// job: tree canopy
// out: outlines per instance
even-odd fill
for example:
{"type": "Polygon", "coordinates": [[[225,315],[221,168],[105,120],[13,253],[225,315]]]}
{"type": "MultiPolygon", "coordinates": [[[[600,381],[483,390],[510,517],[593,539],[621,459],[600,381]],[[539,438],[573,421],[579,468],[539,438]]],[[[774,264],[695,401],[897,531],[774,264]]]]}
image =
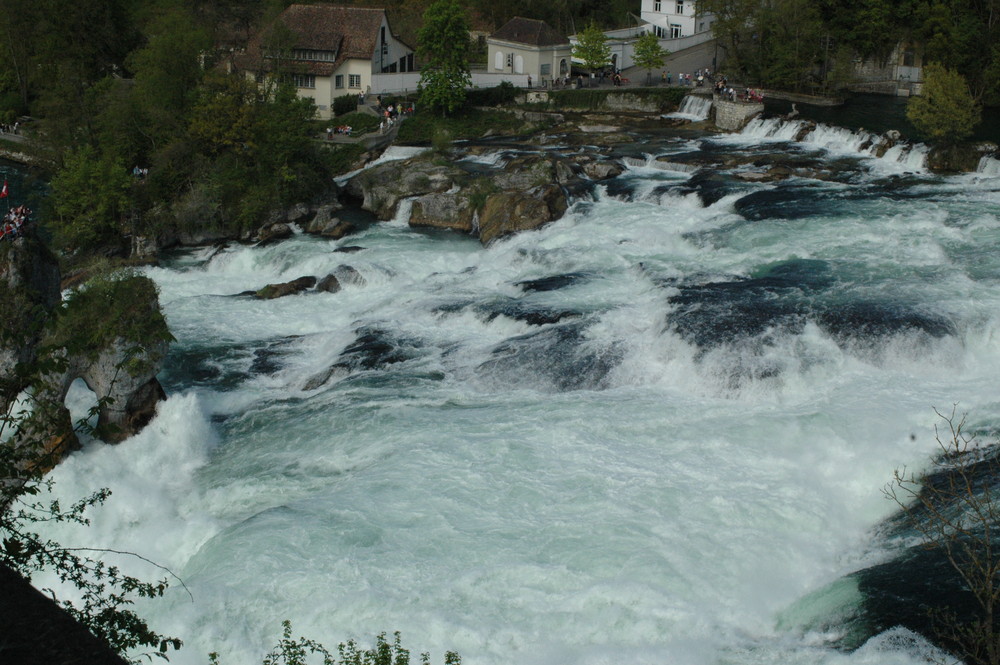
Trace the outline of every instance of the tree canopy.
{"type": "Polygon", "coordinates": [[[457,0],[438,0],[424,12],[424,22],[419,34],[419,53],[426,61],[421,70],[420,87],[420,98],[422,103],[432,109],[438,109],[445,115],[454,111],[465,100],[466,88],[472,83],[468,64],[469,42],[469,27],[465,14],[457,0]]]}
{"type": "Polygon", "coordinates": [[[650,74],[650,70],[662,67],[666,57],[670,55],[670,51],[662,48],[656,35],[650,32],[646,32],[641,35],[636,42],[634,48],[634,61],[636,65],[647,70],[647,83],[649,83],[650,74]]]}
{"type": "Polygon", "coordinates": [[[932,63],[924,66],[924,80],[922,94],[910,99],[907,106],[907,117],[924,137],[938,142],[951,143],[967,138],[979,122],[981,113],[970,92],[965,78],[956,72],[936,63],[932,63]]]}
{"type": "Polygon", "coordinates": [[[595,22],[591,22],[585,29],[578,34],[578,42],[573,48],[573,57],[581,60],[586,68],[593,72],[600,70],[610,62],[611,52],[606,36],[595,22]]]}

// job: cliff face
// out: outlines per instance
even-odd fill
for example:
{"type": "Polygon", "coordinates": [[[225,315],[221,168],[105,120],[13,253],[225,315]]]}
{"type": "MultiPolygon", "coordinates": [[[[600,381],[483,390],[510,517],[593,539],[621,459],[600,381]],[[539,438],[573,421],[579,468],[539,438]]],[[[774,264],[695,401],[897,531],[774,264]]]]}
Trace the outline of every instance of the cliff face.
{"type": "Polygon", "coordinates": [[[29,235],[18,239],[0,241],[0,406],[5,414],[11,400],[26,387],[29,381],[28,374],[37,357],[36,348],[43,334],[43,329],[60,298],[58,261],[38,239],[29,235]]]}
{"type": "Polygon", "coordinates": [[[71,292],[61,301],[58,262],[39,239],[29,232],[25,237],[0,242],[0,406],[8,413],[15,398],[27,390],[32,396],[32,417],[20,422],[21,430],[11,441],[22,453],[16,467],[21,470],[50,468],[78,444],[64,399],[71,384],[79,377],[97,394],[99,412],[97,435],[109,442],[118,442],[140,430],[154,416],[156,404],[166,396],[156,378],[171,339],[159,306],[155,285],[147,278],[135,275],[95,278],[71,292]]]}

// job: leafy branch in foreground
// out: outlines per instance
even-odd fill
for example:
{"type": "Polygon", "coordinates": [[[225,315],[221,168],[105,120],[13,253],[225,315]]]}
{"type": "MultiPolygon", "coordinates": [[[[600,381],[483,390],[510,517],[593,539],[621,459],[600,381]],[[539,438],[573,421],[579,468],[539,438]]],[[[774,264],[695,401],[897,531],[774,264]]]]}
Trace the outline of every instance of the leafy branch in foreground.
{"type": "MultiPolygon", "coordinates": [[[[307,665],[310,655],[322,658],[323,665],[410,665],[410,651],[402,647],[400,631],[395,632],[393,642],[388,642],[385,631],[376,636],[375,645],[368,649],[361,649],[353,639],[338,645],[336,657],[322,643],[303,637],[293,638],[291,622],[286,620],[282,623],[283,633],[277,644],[262,660],[262,665],[307,665]]],[[[456,652],[446,651],[444,665],[461,665],[461,657],[456,652]]],[[[209,653],[210,665],[220,665],[221,662],[217,653],[209,653]]],[[[422,665],[430,665],[430,656],[426,652],[421,654],[420,661],[422,665]]]]}
{"type": "MultiPolygon", "coordinates": [[[[90,526],[89,510],[106,502],[112,493],[108,488],[99,489],[66,507],[57,499],[45,500],[41,497],[52,489],[53,481],[43,475],[51,465],[42,432],[51,432],[44,419],[47,411],[42,404],[35,403],[30,411],[13,412],[13,404],[0,418],[0,494],[0,562],[30,581],[35,573],[49,571],[79,592],[80,601],[60,600],[52,589],[43,590],[74,618],[124,657],[135,648],[152,648],[155,655],[165,658],[169,648],[180,649],[181,639],[158,634],[130,607],[136,598],[153,598],[162,596],[168,586],[168,579],[145,582],[100,559],[101,554],[123,554],[151,563],[139,555],[107,549],[68,547],[38,533],[43,525],[54,523],[69,523],[90,526]]],[[[101,406],[97,404],[92,411],[91,418],[101,406]]],[[[156,566],[174,577],[166,568],[156,566]]]]}
{"type": "Polygon", "coordinates": [[[945,425],[943,433],[935,427],[936,440],[940,448],[939,467],[933,474],[917,475],[904,468],[895,470],[893,479],[883,490],[885,495],[899,506],[910,526],[922,537],[924,546],[939,551],[949,566],[955,571],[975,604],[972,612],[959,617],[959,611],[967,608],[951,607],[933,613],[932,617],[938,637],[969,664],[1000,665],[1000,549],[995,539],[1000,532],[1000,496],[993,484],[1000,475],[1000,460],[994,447],[980,444],[975,434],[967,432],[965,416],[958,418],[954,407],[949,415],[935,411],[945,425]]]}

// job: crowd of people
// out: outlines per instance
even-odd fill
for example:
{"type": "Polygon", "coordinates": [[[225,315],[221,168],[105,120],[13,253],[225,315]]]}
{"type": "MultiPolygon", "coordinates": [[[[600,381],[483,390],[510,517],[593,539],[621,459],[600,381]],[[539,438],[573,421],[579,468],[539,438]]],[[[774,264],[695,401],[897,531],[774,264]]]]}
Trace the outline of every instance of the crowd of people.
{"type": "Polygon", "coordinates": [[[716,81],[714,89],[715,94],[725,100],[733,102],[737,100],[750,103],[762,103],[764,98],[762,90],[746,87],[742,93],[738,93],[733,87],[729,86],[725,76],[716,81]]]}
{"type": "Polygon", "coordinates": [[[3,219],[0,223],[0,240],[14,239],[20,236],[31,212],[24,204],[20,206],[10,209],[3,219]]]}

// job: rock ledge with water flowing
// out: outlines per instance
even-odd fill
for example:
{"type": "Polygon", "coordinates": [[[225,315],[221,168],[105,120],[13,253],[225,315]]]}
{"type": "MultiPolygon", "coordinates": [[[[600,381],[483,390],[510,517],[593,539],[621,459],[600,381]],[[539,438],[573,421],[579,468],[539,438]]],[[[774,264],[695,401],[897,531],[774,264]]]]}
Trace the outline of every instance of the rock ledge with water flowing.
{"type": "Polygon", "coordinates": [[[118,442],[140,431],[154,415],[157,403],[166,397],[156,377],[165,356],[170,336],[159,305],[156,287],[150,279],[136,275],[96,278],[71,292],[60,306],[59,268],[55,257],[31,231],[17,240],[0,243],[0,298],[4,315],[0,325],[0,406],[6,411],[19,394],[29,389],[34,396],[34,412],[42,416],[26,423],[22,432],[10,440],[15,447],[32,446],[32,455],[42,455],[42,467],[49,468],[78,443],[64,400],[71,384],[81,378],[97,396],[97,434],[106,441],[118,442]]]}

